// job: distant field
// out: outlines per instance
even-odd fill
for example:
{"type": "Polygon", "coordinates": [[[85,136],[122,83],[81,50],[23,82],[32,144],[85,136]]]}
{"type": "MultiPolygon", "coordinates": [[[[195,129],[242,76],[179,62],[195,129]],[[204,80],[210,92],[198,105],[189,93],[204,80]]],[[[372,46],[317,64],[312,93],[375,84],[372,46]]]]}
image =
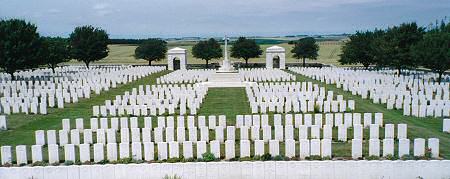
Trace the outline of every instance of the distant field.
{"type": "MultiPolygon", "coordinates": [[[[147,64],[148,62],[144,60],[138,60],[134,58],[134,51],[136,47],[135,45],[109,45],[109,56],[104,59],[100,61],[96,62],[96,64],[147,64]]],[[[318,43],[320,47],[318,60],[315,61],[307,60],[307,62],[316,62],[321,63],[338,65],[338,56],[341,52],[342,43],[334,41],[332,42],[320,42],[318,43]]],[[[169,41],[168,48],[179,47],[184,48],[188,50],[188,64],[201,64],[205,63],[203,60],[197,59],[192,56],[191,52],[192,46],[196,43],[192,42],[180,42],[170,43],[169,41]]],[[[293,46],[286,43],[276,44],[285,48],[286,52],[287,62],[298,62],[298,60],[292,57],[292,53],[290,52],[293,46]]],[[[260,58],[250,59],[249,62],[259,62],[264,63],[265,61],[264,51],[260,58]]],[[[160,61],[152,64],[167,64],[167,58],[160,61]]],[[[260,46],[265,52],[265,49],[273,45],[264,44],[260,46]]],[[[78,63],[80,62],[75,61],[71,61],[70,64],[78,63]]],[[[244,61],[242,60],[233,59],[232,57],[232,61],[244,61]]],[[[221,60],[214,60],[211,62],[217,62],[221,60]]]]}

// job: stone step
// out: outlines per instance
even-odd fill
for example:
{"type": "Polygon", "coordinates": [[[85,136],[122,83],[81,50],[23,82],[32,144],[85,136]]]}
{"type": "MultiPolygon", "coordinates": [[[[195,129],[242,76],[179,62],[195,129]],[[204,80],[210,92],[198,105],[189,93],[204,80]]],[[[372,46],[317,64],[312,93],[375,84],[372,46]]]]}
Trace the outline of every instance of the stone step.
{"type": "Polygon", "coordinates": [[[240,78],[238,73],[216,73],[211,76],[208,81],[211,82],[241,82],[240,78]]]}
{"type": "Polygon", "coordinates": [[[241,81],[235,82],[215,82],[207,81],[209,82],[205,82],[201,83],[201,84],[206,86],[210,88],[214,88],[227,87],[246,87],[247,85],[251,85],[249,86],[256,84],[255,82],[239,82],[241,81]]]}

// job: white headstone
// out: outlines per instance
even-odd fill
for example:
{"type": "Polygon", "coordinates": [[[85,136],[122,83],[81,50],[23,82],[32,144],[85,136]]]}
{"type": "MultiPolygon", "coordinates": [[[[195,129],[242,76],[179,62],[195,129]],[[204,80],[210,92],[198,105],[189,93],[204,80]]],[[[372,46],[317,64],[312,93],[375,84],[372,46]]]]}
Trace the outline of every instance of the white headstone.
{"type": "Polygon", "coordinates": [[[240,140],[240,157],[250,157],[250,141],[248,140],[240,140]]]}
{"type": "MultiPolygon", "coordinates": [[[[94,162],[99,162],[103,160],[104,160],[104,144],[102,143],[98,143],[94,144],[94,162]]],[[[112,161],[111,159],[110,161],[112,161]]]]}
{"type": "Polygon", "coordinates": [[[397,137],[399,139],[406,139],[407,137],[407,124],[398,124],[397,126],[398,130],[397,137]]]}
{"type": "Polygon", "coordinates": [[[332,147],[331,140],[329,139],[322,139],[321,142],[321,156],[324,157],[331,157],[332,151],[332,147]]]}
{"type": "Polygon", "coordinates": [[[415,138],[414,141],[414,156],[424,156],[425,154],[425,139],[421,138],[415,138]]]}
{"type": "Polygon", "coordinates": [[[208,127],[200,127],[200,140],[203,141],[209,141],[209,131],[208,127]]]}
{"type": "Polygon", "coordinates": [[[394,156],[394,139],[392,138],[386,138],[388,139],[383,139],[383,156],[386,157],[387,155],[391,155],[394,156]]]}
{"type": "Polygon", "coordinates": [[[34,144],[39,145],[43,145],[47,144],[45,142],[45,131],[43,130],[38,130],[36,131],[35,132],[35,137],[36,143],[34,144]]]}
{"type": "Polygon", "coordinates": [[[370,139],[379,139],[379,125],[377,124],[370,124],[370,139]]]}
{"type": "Polygon", "coordinates": [[[133,142],[131,147],[132,149],[132,158],[135,160],[142,160],[142,143],[140,142],[133,142]]]}
{"type": "Polygon", "coordinates": [[[189,141],[184,141],[183,144],[183,157],[187,159],[195,157],[193,155],[193,142],[189,141]]]}
{"type": "Polygon", "coordinates": [[[202,158],[202,155],[207,152],[207,150],[206,141],[199,141],[195,144],[197,144],[197,158],[202,158]]]}
{"type": "Polygon", "coordinates": [[[149,161],[155,160],[154,159],[154,143],[152,142],[145,142],[143,143],[144,147],[144,160],[149,161]]]}
{"type": "Polygon", "coordinates": [[[360,124],[356,124],[358,125],[354,125],[353,130],[354,134],[353,138],[356,139],[363,139],[363,126],[360,124]]]}
{"type": "Polygon", "coordinates": [[[398,156],[401,157],[405,155],[409,155],[410,153],[409,146],[410,148],[410,141],[411,140],[407,139],[402,138],[404,139],[399,139],[399,143],[398,156]]]}
{"type": "Polygon", "coordinates": [[[33,163],[43,161],[42,145],[32,145],[31,149],[32,155],[32,161],[33,163]]]}
{"type": "Polygon", "coordinates": [[[279,150],[279,141],[277,140],[269,140],[269,152],[272,156],[276,156],[280,155],[279,150]]]}
{"type": "Polygon", "coordinates": [[[443,119],[443,132],[445,132],[450,133],[450,119],[443,119]]]}
{"type": "Polygon", "coordinates": [[[300,125],[299,128],[299,139],[308,139],[308,127],[304,125],[300,125]]]}
{"type": "Polygon", "coordinates": [[[439,139],[437,138],[429,138],[428,141],[428,147],[431,151],[432,157],[435,158],[439,157],[439,139]]]}
{"type": "Polygon", "coordinates": [[[28,163],[27,154],[27,150],[25,145],[19,145],[17,146],[16,147],[16,163],[19,165],[26,164],[28,163]]]}
{"type": "Polygon", "coordinates": [[[167,143],[169,144],[169,158],[179,158],[179,143],[177,142],[171,142],[167,143]]]}
{"type": "Polygon", "coordinates": [[[167,149],[167,142],[158,142],[157,144],[158,156],[158,160],[166,160],[168,158],[167,149]]]}
{"type": "Polygon", "coordinates": [[[362,139],[352,139],[352,157],[353,159],[357,159],[362,157],[362,139]]]}
{"type": "Polygon", "coordinates": [[[306,139],[300,139],[300,144],[299,142],[300,148],[300,159],[305,159],[305,158],[310,156],[310,140],[306,139]]]}
{"type": "Polygon", "coordinates": [[[375,140],[375,138],[371,138],[369,141],[369,156],[380,156],[380,140],[376,138],[375,140]]]}
{"type": "Polygon", "coordinates": [[[90,144],[80,144],[79,147],[79,154],[80,162],[85,163],[85,162],[89,162],[91,158],[90,151],[90,144]]]}
{"type": "Polygon", "coordinates": [[[105,129],[98,129],[97,131],[97,135],[96,139],[97,137],[97,142],[95,143],[101,143],[106,144],[106,140],[105,129]]]}
{"type": "Polygon", "coordinates": [[[310,154],[313,156],[320,156],[321,154],[321,143],[320,139],[311,139],[310,142],[311,149],[310,150],[310,154]]]}
{"type": "Polygon", "coordinates": [[[295,141],[291,139],[286,139],[285,144],[285,156],[291,158],[295,157],[296,150],[295,147],[295,141]]]}
{"type": "Polygon", "coordinates": [[[394,131],[394,126],[395,128],[394,124],[386,124],[385,127],[385,139],[394,139],[395,136],[393,135],[395,134],[394,131]]]}
{"type": "Polygon", "coordinates": [[[128,143],[120,143],[119,146],[119,158],[121,159],[125,159],[130,157],[130,144],[128,143]]]}
{"type": "Polygon", "coordinates": [[[266,143],[267,142],[272,139],[272,137],[271,130],[272,130],[270,126],[263,126],[263,139],[266,143]]]}
{"type": "Polygon", "coordinates": [[[70,161],[75,162],[75,145],[73,144],[68,144],[64,146],[64,151],[65,161],[70,161]]]}
{"type": "Polygon", "coordinates": [[[50,144],[52,145],[48,145],[48,159],[50,164],[59,163],[59,146],[55,144],[50,144]]]}
{"type": "Polygon", "coordinates": [[[346,129],[345,125],[339,125],[338,128],[338,139],[339,141],[343,141],[343,142],[347,141],[347,127],[346,129]]]}
{"type": "Polygon", "coordinates": [[[1,160],[1,164],[3,165],[8,164],[12,164],[12,157],[11,146],[1,146],[0,148],[1,160]]]}
{"type": "Polygon", "coordinates": [[[235,127],[233,126],[228,126],[226,127],[227,131],[227,140],[235,140],[235,127]]]}
{"type": "Polygon", "coordinates": [[[255,148],[254,150],[255,154],[253,155],[258,156],[264,155],[264,148],[265,150],[264,141],[262,140],[255,140],[254,142],[255,148]]]}
{"type": "Polygon", "coordinates": [[[229,160],[230,159],[235,158],[235,141],[231,140],[226,140],[225,143],[225,159],[229,160]]]}
{"type": "Polygon", "coordinates": [[[70,132],[71,144],[74,144],[79,145],[80,143],[80,133],[78,129],[72,129],[70,132]]]}
{"type": "Polygon", "coordinates": [[[189,136],[189,141],[196,142],[197,142],[197,128],[195,127],[191,127],[193,128],[188,128],[189,136]]]}
{"type": "Polygon", "coordinates": [[[7,121],[5,116],[4,115],[0,115],[0,130],[7,130],[7,121]]]}
{"type": "Polygon", "coordinates": [[[210,142],[210,151],[216,158],[220,158],[221,155],[220,142],[221,141],[215,140],[211,141],[210,142]]]}
{"type": "Polygon", "coordinates": [[[84,123],[82,122],[84,122],[83,118],[77,118],[76,121],[76,129],[83,130],[84,128],[84,123]]]}

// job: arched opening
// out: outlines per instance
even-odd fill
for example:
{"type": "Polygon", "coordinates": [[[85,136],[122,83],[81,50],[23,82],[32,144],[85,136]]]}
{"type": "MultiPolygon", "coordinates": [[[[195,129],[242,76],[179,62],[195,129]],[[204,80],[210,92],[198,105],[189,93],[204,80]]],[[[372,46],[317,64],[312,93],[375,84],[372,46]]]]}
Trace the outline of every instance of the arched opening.
{"type": "Polygon", "coordinates": [[[280,68],[280,57],[277,55],[273,57],[273,68],[280,68]]]}
{"type": "Polygon", "coordinates": [[[172,70],[179,70],[180,68],[180,59],[176,57],[173,59],[173,67],[174,69],[172,70]]]}

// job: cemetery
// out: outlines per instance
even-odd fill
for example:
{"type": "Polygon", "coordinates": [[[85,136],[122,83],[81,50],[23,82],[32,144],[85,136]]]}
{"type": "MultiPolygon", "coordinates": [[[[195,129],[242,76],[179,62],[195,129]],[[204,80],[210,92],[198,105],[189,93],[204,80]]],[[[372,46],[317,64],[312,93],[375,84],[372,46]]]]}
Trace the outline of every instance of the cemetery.
{"type": "MultiPolygon", "coordinates": [[[[294,172],[291,167],[300,166],[310,175],[319,167],[335,166],[334,176],[345,176],[345,171],[356,165],[406,167],[409,171],[414,169],[407,166],[438,166],[446,169],[450,167],[447,159],[449,155],[448,146],[449,119],[443,119],[441,134],[435,136],[409,132],[414,124],[403,123],[375,110],[359,110],[358,100],[370,100],[369,104],[383,105],[384,111],[402,109],[401,115],[415,117],[444,118],[449,116],[449,83],[438,84],[422,79],[411,79],[407,76],[393,77],[390,71],[378,72],[340,68],[289,68],[285,70],[276,69],[246,68],[231,73],[237,76],[233,83],[241,83],[248,108],[247,113],[230,115],[224,113],[204,115],[201,109],[208,95],[208,89],[221,88],[219,74],[213,70],[190,70],[182,69],[164,74],[164,67],[101,66],[75,73],[69,73],[77,66],[69,66],[56,69],[60,77],[45,80],[46,69],[26,71],[16,74],[22,81],[8,81],[8,74],[3,74],[6,81],[2,81],[2,108],[5,115],[0,116],[0,127],[8,132],[8,114],[39,115],[48,114],[35,112],[27,106],[39,105],[64,110],[64,104],[77,103],[78,98],[88,98],[148,76],[156,73],[153,83],[133,86],[124,92],[113,95],[97,105],[92,104],[87,116],[62,117],[54,128],[37,128],[30,137],[32,142],[13,146],[5,145],[0,146],[1,165],[22,167],[25,172],[18,174],[13,173],[17,168],[0,168],[0,176],[21,178],[29,176],[48,178],[68,172],[80,177],[95,170],[86,166],[92,166],[104,171],[115,171],[117,179],[119,170],[145,168],[151,171],[166,168],[181,176],[192,177],[201,177],[196,171],[199,167],[211,170],[222,165],[230,170],[237,167],[251,168],[253,172],[232,172],[226,175],[241,177],[249,176],[256,177],[257,171],[273,165],[277,172],[263,175],[283,176],[288,174],[279,171],[294,172]],[[417,112],[406,113],[405,108],[410,106],[417,112]],[[339,172],[335,169],[340,163],[344,163],[339,172]],[[31,83],[30,78],[41,80],[31,83]],[[209,87],[208,82],[217,84],[209,87]],[[176,172],[176,168],[184,169],[176,172]],[[176,164],[163,164],[167,162],[176,164]]],[[[446,176],[444,174],[419,172],[422,176],[446,176]]],[[[383,176],[390,176],[389,172],[381,172],[383,176]]],[[[157,177],[165,172],[153,173],[157,177]]],[[[405,171],[404,176],[413,176],[405,171]]],[[[101,177],[109,176],[104,172],[101,177]]],[[[324,177],[328,174],[316,174],[324,177]]],[[[213,176],[208,172],[207,177],[213,176]]]]}
{"type": "Polygon", "coordinates": [[[251,37],[226,37],[184,41],[175,46],[167,46],[167,39],[154,38],[144,39],[110,39],[105,30],[88,25],[75,28],[68,38],[40,37],[35,26],[21,19],[0,20],[0,131],[0,179],[46,179],[205,178],[450,178],[450,79],[448,54],[439,54],[448,51],[449,23],[442,21],[442,25],[427,29],[420,27],[415,23],[406,23],[385,29],[347,34],[338,53],[340,66],[318,63],[306,63],[306,59],[315,61],[319,55],[319,41],[324,39],[312,35],[288,37],[296,39],[285,44],[275,43],[262,47],[251,37]],[[119,63],[99,63],[113,55],[108,46],[114,41],[139,41],[132,58],[148,61],[148,65],[119,63]],[[438,49],[439,59],[427,52],[438,49]],[[192,65],[193,57],[206,63],[192,65]],[[435,44],[447,44],[433,49],[424,49],[435,44]],[[413,43],[411,39],[420,33],[420,39],[413,43]],[[258,63],[248,63],[250,59],[260,59],[258,63]],[[197,43],[190,48],[184,44],[197,43]],[[425,63],[425,59],[436,62],[425,63]],[[23,44],[29,45],[26,51],[23,44]]]}

